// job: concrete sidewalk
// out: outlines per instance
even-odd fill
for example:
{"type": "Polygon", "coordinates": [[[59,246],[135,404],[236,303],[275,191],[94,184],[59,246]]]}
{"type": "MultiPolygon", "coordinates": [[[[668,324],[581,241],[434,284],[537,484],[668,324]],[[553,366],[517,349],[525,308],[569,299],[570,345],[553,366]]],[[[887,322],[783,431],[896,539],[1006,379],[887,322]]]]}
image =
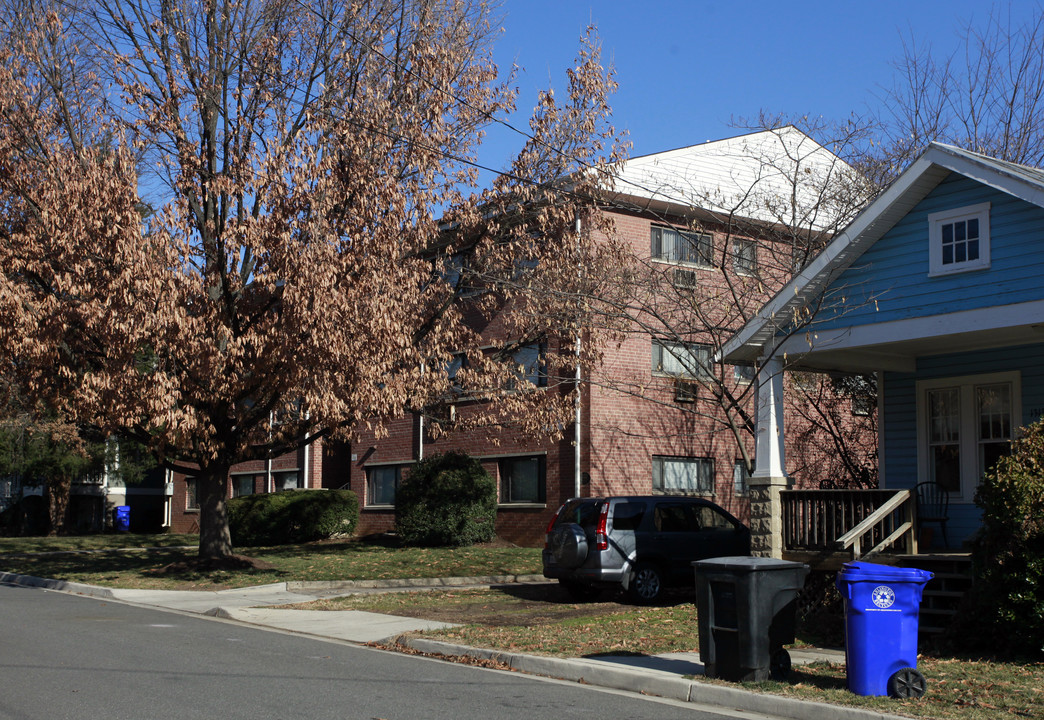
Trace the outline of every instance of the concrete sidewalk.
{"type": "MultiPolygon", "coordinates": [[[[593,658],[561,658],[529,655],[469,647],[422,638],[399,638],[403,634],[451,626],[445,623],[358,611],[324,611],[281,609],[273,606],[308,602],[322,598],[369,593],[445,587],[483,587],[520,582],[546,582],[542,576],[513,576],[357,583],[281,583],[223,591],[172,591],[115,589],[0,572],[0,583],[23,585],[157,608],[215,617],[307,635],[356,643],[397,644],[423,653],[450,658],[467,657],[486,660],[520,672],[743,711],[796,720],[879,720],[896,717],[877,712],[756,693],[733,687],[707,683],[687,678],[705,672],[698,653],[672,653],[648,656],[610,655],[593,658]]],[[[794,665],[824,660],[843,663],[844,653],[836,650],[790,650],[794,665]]]]}

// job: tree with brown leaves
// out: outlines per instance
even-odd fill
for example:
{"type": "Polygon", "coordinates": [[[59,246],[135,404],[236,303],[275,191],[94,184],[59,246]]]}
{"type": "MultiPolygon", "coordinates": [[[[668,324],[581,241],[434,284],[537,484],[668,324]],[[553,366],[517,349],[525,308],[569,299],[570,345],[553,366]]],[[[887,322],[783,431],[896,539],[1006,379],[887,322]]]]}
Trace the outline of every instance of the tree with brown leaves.
{"type": "MultiPolygon", "coordinates": [[[[552,432],[571,400],[559,393],[518,391],[515,353],[523,344],[588,328],[586,297],[597,296],[615,254],[612,244],[593,245],[575,229],[617,148],[606,97],[613,84],[592,42],[582,45],[564,103],[547,92],[534,112],[528,145],[492,187],[477,193],[474,159],[484,126],[513,106],[513,95],[488,57],[492,28],[488,5],[468,0],[373,0],[350,4],[260,0],[102,2],[78,4],[26,2],[6,19],[0,68],[0,361],[4,374],[75,421],[142,442],[169,466],[190,469],[199,484],[201,559],[228,557],[232,552],[225,507],[232,464],[276,455],[365,423],[442,403],[451,382],[446,369],[459,353],[469,355],[472,387],[486,388],[485,422],[511,415],[532,432],[552,432]],[[510,340],[490,349],[470,318],[495,315],[510,340]]],[[[592,361],[599,345],[593,343],[545,361],[550,366],[592,361]]]]}

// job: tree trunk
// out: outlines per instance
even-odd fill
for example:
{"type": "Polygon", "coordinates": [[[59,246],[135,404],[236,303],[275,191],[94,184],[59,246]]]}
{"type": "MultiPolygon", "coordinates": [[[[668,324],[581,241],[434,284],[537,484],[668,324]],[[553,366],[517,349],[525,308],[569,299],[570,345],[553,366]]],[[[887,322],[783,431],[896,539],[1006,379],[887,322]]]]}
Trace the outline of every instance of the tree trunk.
{"type": "Polygon", "coordinates": [[[196,479],[198,498],[200,509],[200,538],[198,554],[199,559],[215,559],[226,558],[233,555],[227,513],[228,479],[230,464],[221,462],[202,468],[196,479]]]}
{"type": "Polygon", "coordinates": [[[55,477],[47,480],[45,487],[48,515],[48,536],[54,536],[65,530],[71,490],[71,477],[55,477]]]}

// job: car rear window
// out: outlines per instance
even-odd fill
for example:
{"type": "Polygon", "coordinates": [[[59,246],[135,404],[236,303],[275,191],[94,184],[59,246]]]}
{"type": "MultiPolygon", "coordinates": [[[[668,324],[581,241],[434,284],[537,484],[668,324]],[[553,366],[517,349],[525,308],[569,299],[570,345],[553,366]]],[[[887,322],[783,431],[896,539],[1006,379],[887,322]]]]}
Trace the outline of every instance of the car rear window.
{"type": "Polygon", "coordinates": [[[622,502],[616,504],[613,510],[613,522],[612,526],[614,530],[636,530],[639,526],[643,518],[646,504],[637,502],[622,502]]]}
{"type": "Polygon", "coordinates": [[[586,531],[593,533],[596,526],[602,502],[588,500],[568,502],[559,516],[557,524],[565,524],[574,523],[579,525],[586,531]]]}

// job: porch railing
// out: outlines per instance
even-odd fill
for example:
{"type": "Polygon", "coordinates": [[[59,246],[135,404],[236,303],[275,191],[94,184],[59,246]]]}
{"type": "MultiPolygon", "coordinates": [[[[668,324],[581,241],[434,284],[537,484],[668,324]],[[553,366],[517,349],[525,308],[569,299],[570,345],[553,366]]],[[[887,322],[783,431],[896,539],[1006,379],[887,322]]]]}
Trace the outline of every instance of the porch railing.
{"type": "Polygon", "coordinates": [[[846,553],[853,560],[883,552],[916,553],[915,528],[915,499],[909,490],[792,490],[781,492],[783,519],[783,552],[814,553],[846,553]]]}

